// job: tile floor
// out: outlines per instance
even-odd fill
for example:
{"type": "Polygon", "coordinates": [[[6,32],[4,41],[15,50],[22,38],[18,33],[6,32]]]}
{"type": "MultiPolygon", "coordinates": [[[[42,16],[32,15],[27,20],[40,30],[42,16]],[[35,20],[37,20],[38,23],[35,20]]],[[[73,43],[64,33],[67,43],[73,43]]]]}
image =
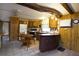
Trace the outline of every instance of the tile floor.
{"type": "Polygon", "coordinates": [[[22,43],[18,41],[10,41],[6,40],[5,41],[6,37],[3,41],[4,44],[2,48],[0,48],[0,56],[79,56],[79,53],[77,52],[75,52],[71,50],[66,49],[66,50],[62,52],[57,50],[47,51],[49,52],[43,52],[43,53],[39,51],[39,47],[37,46],[40,45],[36,42],[35,44],[31,45],[31,46],[27,51],[27,47],[26,46],[22,47],[21,45],[22,43]]]}

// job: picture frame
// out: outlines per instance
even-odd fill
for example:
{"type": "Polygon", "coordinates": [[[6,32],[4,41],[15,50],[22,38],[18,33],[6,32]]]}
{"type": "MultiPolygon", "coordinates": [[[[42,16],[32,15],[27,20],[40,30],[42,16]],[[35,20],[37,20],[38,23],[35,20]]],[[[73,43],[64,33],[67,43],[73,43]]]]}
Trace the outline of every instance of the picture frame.
{"type": "Polygon", "coordinates": [[[72,20],[70,19],[64,19],[66,20],[61,20],[59,21],[60,25],[59,24],[60,28],[71,28],[72,26],[72,20]]]}

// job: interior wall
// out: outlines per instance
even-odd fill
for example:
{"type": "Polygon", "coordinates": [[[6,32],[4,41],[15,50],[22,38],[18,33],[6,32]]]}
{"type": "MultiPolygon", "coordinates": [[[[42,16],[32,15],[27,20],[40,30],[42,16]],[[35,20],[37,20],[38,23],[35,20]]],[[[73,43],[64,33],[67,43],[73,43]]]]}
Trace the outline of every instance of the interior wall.
{"type": "Polygon", "coordinates": [[[52,15],[50,14],[45,12],[41,12],[31,9],[27,7],[22,6],[15,3],[3,3],[1,4],[0,5],[0,19],[3,21],[9,21],[10,16],[18,16],[22,18],[34,19],[32,20],[37,19],[38,19],[43,16],[48,17],[52,15]],[[30,13],[30,11],[31,11],[31,12],[30,13]]]}
{"type": "MultiPolygon", "coordinates": [[[[72,20],[72,26],[71,28],[60,28],[61,41],[61,42],[63,46],[64,47],[72,50],[77,51],[79,52],[79,22],[78,24],[74,24],[72,20]]],[[[74,18],[71,20],[79,19],[76,15],[74,17],[72,14],[72,18],[74,18]]],[[[63,17],[63,21],[64,19],[68,19],[69,18],[63,17]]]]}
{"type": "Polygon", "coordinates": [[[13,8],[15,7],[13,5],[15,4],[7,3],[3,3],[1,4],[0,5],[0,17],[1,21],[9,21],[9,17],[12,16],[16,15],[15,11],[17,10],[13,8]]]}
{"type": "Polygon", "coordinates": [[[75,51],[79,51],[79,24],[73,24],[73,27],[71,28],[60,28],[61,39],[63,46],[63,47],[71,49],[75,51]]]}

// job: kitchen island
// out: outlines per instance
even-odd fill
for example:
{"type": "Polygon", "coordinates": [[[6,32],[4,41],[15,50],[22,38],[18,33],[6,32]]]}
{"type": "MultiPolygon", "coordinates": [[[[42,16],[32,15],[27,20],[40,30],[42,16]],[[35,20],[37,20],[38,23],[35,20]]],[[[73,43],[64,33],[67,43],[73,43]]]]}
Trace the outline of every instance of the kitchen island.
{"type": "Polygon", "coordinates": [[[60,36],[59,34],[53,34],[47,33],[49,34],[39,34],[39,39],[40,37],[39,42],[39,48],[40,52],[43,52],[53,50],[57,48],[58,44],[58,43],[60,36]]]}

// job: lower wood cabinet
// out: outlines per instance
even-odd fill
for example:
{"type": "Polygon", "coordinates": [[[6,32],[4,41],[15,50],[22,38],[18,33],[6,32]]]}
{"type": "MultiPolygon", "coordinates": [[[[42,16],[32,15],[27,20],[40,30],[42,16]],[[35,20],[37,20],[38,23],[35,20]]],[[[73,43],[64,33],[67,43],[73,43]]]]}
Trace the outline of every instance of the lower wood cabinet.
{"type": "Polygon", "coordinates": [[[44,36],[40,35],[39,44],[39,48],[40,52],[43,52],[52,50],[56,49],[58,45],[58,40],[59,42],[58,38],[59,40],[59,35],[48,35],[44,36]]]}

